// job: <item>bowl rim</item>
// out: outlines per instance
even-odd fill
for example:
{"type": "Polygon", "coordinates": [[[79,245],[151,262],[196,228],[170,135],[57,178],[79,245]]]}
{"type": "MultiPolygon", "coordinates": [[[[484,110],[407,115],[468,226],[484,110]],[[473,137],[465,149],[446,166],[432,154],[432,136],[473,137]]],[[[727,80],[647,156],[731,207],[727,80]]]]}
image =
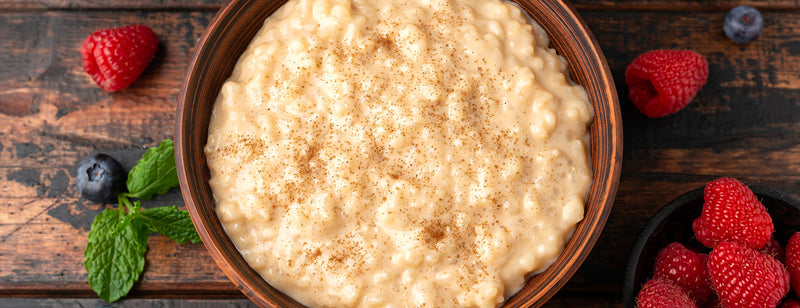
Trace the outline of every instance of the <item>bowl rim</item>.
{"type": "MultiPolygon", "coordinates": [[[[597,191],[596,195],[600,198],[597,203],[602,206],[603,211],[595,215],[585,212],[583,220],[579,222],[573,234],[583,230],[595,230],[579,242],[572,241],[572,237],[568,240],[560,255],[545,271],[557,267],[559,263],[566,266],[566,270],[562,270],[553,280],[545,281],[542,287],[546,293],[529,294],[523,298],[520,293],[529,285],[530,280],[542,275],[529,276],[523,288],[506,300],[504,306],[512,302],[512,307],[521,303],[533,303],[534,308],[542,305],[559,291],[571,278],[589,255],[603,230],[614,204],[621,174],[623,139],[621,113],[615,83],[607,61],[598,42],[577,10],[567,0],[533,0],[549,3],[550,13],[557,17],[564,17],[554,13],[557,9],[568,15],[561,19],[562,24],[569,25],[569,20],[574,28],[570,28],[572,36],[583,38],[574,40],[589,46],[581,46],[588,51],[592,61],[596,63],[600,80],[606,84],[603,97],[609,98],[612,109],[606,118],[606,125],[611,133],[608,139],[604,140],[611,149],[605,163],[601,165],[602,170],[592,170],[593,181],[591,191],[595,192],[595,185],[599,183],[600,175],[607,175],[611,182],[601,187],[602,191],[597,191]]],[[[522,1],[513,1],[523,9],[531,18],[535,19],[533,8],[522,1]]],[[[558,49],[564,46],[553,46],[559,42],[552,39],[553,35],[549,32],[547,27],[537,20],[537,21],[547,32],[551,47],[558,49]]],[[[596,107],[595,114],[591,125],[593,130],[598,120],[596,107]]],[[[570,75],[574,74],[575,65],[569,65],[570,75]]],[[[601,146],[597,142],[592,142],[590,147],[601,146]]],[[[588,197],[586,206],[588,209],[591,196],[588,197]]],[[[564,52],[559,52],[560,56],[564,57],[564,52]]]]}
{"type": "MultiPolygon", "coordinates": [[[[547,4],[550,11],[541,13],[556,16],[575,38],[582,56],[592,62],[591,73],[598,83],[597,92],[601,103],[592,101],[595,114],[590,129],[594,131],[599,119],[597,106],[608,106],[602,124],[609,129],[596,139],[593,135],[591,147],[601,146],[598,141],[604,142],[601,153],[609,153],[597,170],[593,162],[591,195],[597,198],[595,203],[602,211],[586,212],[582,221],[576,226],[575,233],[585,232],[579,240],[568,239],[562,252],[544,273],[552,268],[565,267],[547,279],[539,279],[540,287],[543,291],[520,295],[535,277],[546,276],[541,274],[526,278],[526,282],[522,289],[505,301],[505,307],[523,304],[541,306],[561,289],[571,278],[588,256],[596,243],[609,217],[616,195],[620,177],[622,160],[622,119],[614,79],[605,57],[596,39],[580,15],[566,0],[532,0],[547,4]],[[601,183],[597,179],[608,180],[601,183]]],[[[186,71],[178,100],[175,137],[175,153],[181,190],[185,204],[206,248],[219,267],[237,288],[259,306],[274,306],[275,302],[254,290],[274,289],[264,281],[255,282],[244,279],[241,270],[232,265],[233,261],[219,248],[225,240],[232,245],[227,237],[220,239],[208,233],[208,225],[215,222],[205,220],[198,211],[194,189],[189,186],[188,179],[192,178],[192,172],[202,172],[188,168],[185,158],[191,150],[184,137],[189,132],[185,126],[192,117],[188,91],[190,85],[198,83],[199,74],[209,69],[198,61],[211,43],[209,39],[224,32],[222,18],[232,18],[257,0],[233,0],[217,12],[199,40],[186,71]]],[[[529,0],[515,1],[513,1],[535,19],[529,0]]],[[[551,38],[550,46],[559,49],[551,38]]],[[[570,75],[575,74],[574,67],[570,66],[570,75]]],[[[548,33],[548,37],[553,37],[547,27],[543,27],[548,33]]],[[[281,6],[285,0],[276,0],[281,6]]],[[[599,158],[591,157],[592,161],[599,158]]]]}
{"type": "MultiPolygon", "coordinates": [[[[704,195],[704,186],[701,186],[678,196],[666,204],[661,208],[651,217],[638,235],[629,253],[626,265],[626,270],[623,279],[623,307],[634,307],[636,296],[641,285],[637,286],[635,280],[637,275],[637,271],[640,267],[640,258],[641,254],[654,232],[659,229],[666,218],[676,210],[691,202],[703,201],[704,195]]],[[[743,182],[761,201],[765,197],[783,202],[795,208],[800,209],[800,200],[780,190],[773,187],[760,184],[752,184],[747,182],[743,182]]],[[[640,282],[643,284],[646,280],[640,282]]]]}
{"type": "Polygon", "coordinates": [[[635,297],[632,293],[635,288],[633,287],[636,271],[639,267],[639,261],[637,256],[641,255],[642,250],[652,235],[665,219],[668,216],[678,208],[691,201],[696,200],[703,197],[703,186],[692,190],[681,195],[672,200],[660,209],[651,217],[638,235],[628,255],[628,261],[626,265],[626,270],[623,282],[623,306],[628,307],[633,307],[635,297]]]}

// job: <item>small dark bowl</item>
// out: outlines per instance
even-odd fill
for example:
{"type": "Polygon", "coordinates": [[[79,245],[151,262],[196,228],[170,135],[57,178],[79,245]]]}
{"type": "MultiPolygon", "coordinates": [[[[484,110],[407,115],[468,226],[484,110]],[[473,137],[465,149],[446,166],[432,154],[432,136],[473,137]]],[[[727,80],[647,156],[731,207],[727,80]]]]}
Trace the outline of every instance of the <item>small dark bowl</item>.
{"type": "MultiPolygon", "coordinates": [[[[204,152],[212,106],[224,80],[230,76],[235,63],[263,24],[264,20],[282,4],[284,0],[233,0],[219,12],[203,34],[189,64],[178,101],[175,139],[176,159],[183,198],[197,230],[210,254],[222,270],[240,290],[256,304],[266,307],[302,307],[298,303],[269,285],[246,263],[224,231],[215,211],[216,206],[209,184],[209,173],[204,152]]],[[[593,180],[583,220],[579,223],[559,258],[543,272],[528,279],[523,288],[505,303],[505,307],[540,306],[555,294],[572,276],[588,255],[598,238],[609,216],[617,190],[622,162],[622,126],[619,104],[612,74],[596,40],[575,10],[564,0],[517,0],[516,3],[544,28],[550,38],[550,45],[567,61],[572,79],[586,89],[595,113],[590,129],[593,180]]]]}
{"type": "MultiPolygon", "coordinates": [[[[701,187],[680,196],[667,204],[652,217],[638,237],[629,255],[623,288],[623,302],[625,307],[634,307],[636,297],[641,287],[651,276],[657,254],[665,246],[673,242],[679,242],[688,248],[696,251],[706,253],[710,250],[696,240],[691,226],[693,221],[700,216],[703,204],[703,188],[701,187]]],[[[775,228],[774,236],[784,247],[791,235],[800,230],[800,201],[787,194],[768,187],[753,185],[748,185],[753,192],[766,208],[773,220],[775,228]]]]}

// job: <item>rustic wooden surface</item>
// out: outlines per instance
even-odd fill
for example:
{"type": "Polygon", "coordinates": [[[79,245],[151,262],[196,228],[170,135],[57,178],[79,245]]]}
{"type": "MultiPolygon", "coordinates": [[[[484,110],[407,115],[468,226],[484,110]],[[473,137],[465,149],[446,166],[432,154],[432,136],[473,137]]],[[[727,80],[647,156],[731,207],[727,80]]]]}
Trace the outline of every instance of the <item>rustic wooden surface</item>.
{"type": "MultiPolygon", "coordinates": [[[[81,199],[75,188],[74,174],[77,161],[94,152],[106,152],[119,158],[129,169],[147,148],[173,136],[177,95],[190,56],[203,30],[226,0],[0,0],[0,149],[0,298],[0,306],[102,306],[88,287],[82,261],[89,226],[94,216],[106,207],[81,199]],[[141,22],[153,28],[161,40],[160,49],[144,75],[128,89],[111,95],[100,90],[80,68],[80,41],[96,29],[141,22]]],[[[622,176],[613,212],[594,250],[573,278],[545,307],[621,307],[621,287],[628,251],[647,219],[670,200],[722,175],[775,187],[800,197],[800,105],[800,1],[786,0],[737,1],[711,0],[574,0],[574,4],[599,41],[615,77],[623,114],[624,150],[622,176]],[[710,63],[709,82],[685,111],[660,119],[646,119],[629,103],[623,69],[637,55],[655,48],[692,49],[704,55],[710,63]],[[749,4],[761,9],[767,26],[763,36],[749,45],[734,45],[721,31],[726,10],[738,4],[749,4]]],[[[248,306],[248,302],[217,267],[202,245],[177,245],[160,235],[150,238],[145,273],[122,306],[209,306],[232,304],[248,306]]],[[[180,193],[175,190],[144,205],[182,205],[180,193]]]]}

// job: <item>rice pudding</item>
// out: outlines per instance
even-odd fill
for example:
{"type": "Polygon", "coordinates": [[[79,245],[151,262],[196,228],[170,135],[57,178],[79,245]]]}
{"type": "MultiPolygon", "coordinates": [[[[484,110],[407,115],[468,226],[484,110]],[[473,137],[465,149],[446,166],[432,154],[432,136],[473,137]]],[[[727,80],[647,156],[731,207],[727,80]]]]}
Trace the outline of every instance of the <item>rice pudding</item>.
{"type": "Polygon", "coordinates": [[[205,150],[219,219],[243,257],[268,283],[309,307],[496,307],[522,287],[529,274],[543,271],[557,258],[583,214],[591,183],[588,126],[594,114],[584,89],[570,81],[565,61],[549,48],[547,34],[515,5],[498,0],[416,0],[404,1],[290,0],[267,19],[222,87],[214,106],[205,150]]]}

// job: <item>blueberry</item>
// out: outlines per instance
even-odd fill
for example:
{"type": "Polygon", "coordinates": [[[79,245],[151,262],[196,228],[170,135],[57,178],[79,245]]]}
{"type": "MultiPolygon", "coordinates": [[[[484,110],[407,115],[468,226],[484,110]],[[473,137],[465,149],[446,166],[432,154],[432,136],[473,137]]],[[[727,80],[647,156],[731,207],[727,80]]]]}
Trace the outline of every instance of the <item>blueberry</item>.
{"type": "Polygon", "coordinates": [[[98,153],[90,156],[82,160],[78,165],[76,179],[78,190],[86,199],[97,202],[105,202],[110,201],[126,189],[127,173],[116,159],[106,154],[98,153]]]}
{"type": "Polygon", "coordinates": [[[741,44],[745,44],[753,41],[759,37],[763,32],[763,20],[762,16],[758,10],[749,6],[739,6],[730,10],[727,14],[724,23],[724,31],[727,36],[736,43],[741,44]]]}

